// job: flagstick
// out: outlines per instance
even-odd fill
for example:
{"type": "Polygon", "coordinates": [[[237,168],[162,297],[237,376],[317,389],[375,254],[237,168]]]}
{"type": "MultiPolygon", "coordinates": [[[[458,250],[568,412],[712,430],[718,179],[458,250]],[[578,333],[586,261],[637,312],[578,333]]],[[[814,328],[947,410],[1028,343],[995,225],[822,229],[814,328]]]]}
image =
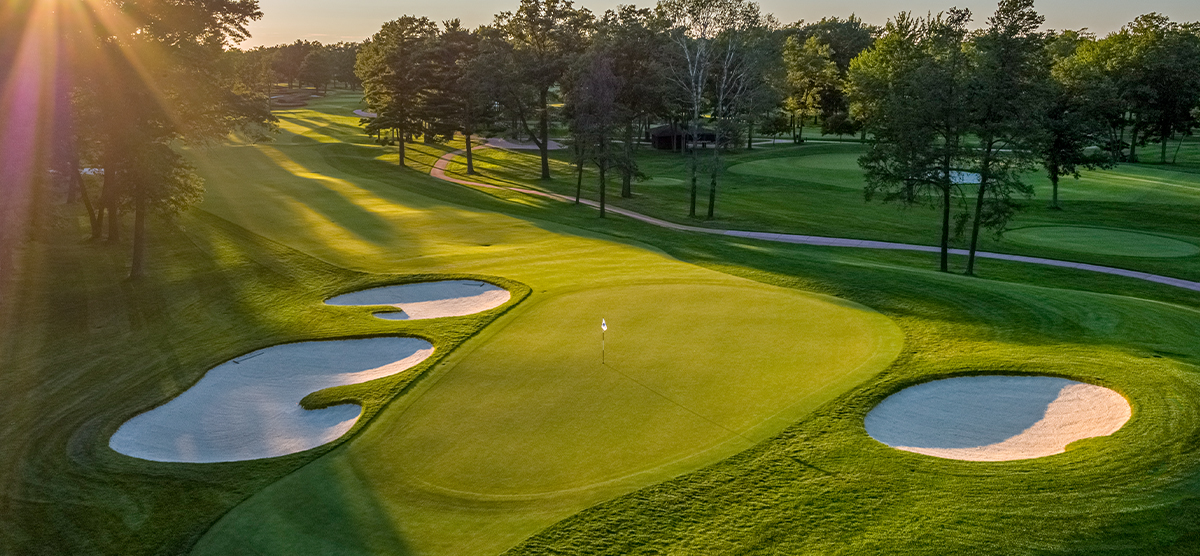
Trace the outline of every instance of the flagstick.
{"type": "Polygon", "coordinates": [[[605,322],[602,318],[602,365],[605,364],[605,339],[607,327],[605,322]]]}

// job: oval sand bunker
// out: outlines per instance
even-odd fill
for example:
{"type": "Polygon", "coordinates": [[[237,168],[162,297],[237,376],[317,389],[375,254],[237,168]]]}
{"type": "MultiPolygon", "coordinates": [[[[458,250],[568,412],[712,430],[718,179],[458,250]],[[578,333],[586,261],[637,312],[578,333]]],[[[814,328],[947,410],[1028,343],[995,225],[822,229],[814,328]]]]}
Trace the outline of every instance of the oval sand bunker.
{"type": "Polygon", "coordinates": [[[415,283],[381,287],[340,295],[326,301],[328,305],[355,306],[388,305],[398,308],[402,312],[376,313],[375,317],[392,320],[410,320],[462,316],[481,312],[503,305],[512,297],[509,291],[489,283],[475,280],[449,280],[444,281],[415,283]]]}
{"type": "Polygon", "coordinates": [[[331,442],[349,431],[362,413],[359,405],[338,405],[316,410],[304,410],[298,402],[312,392],[332,387],[360,383],[402,372],[420,363],[434,352],[431,344],[421,339],[391,337],[349,340],[305,342],[275,346],[250,353],[209,370],[194,386],[164,405],[130,419],[110,438],[109,447],[123,454],[152,461],[203,463],[237,461],[274,457],[299,452],[331,442]]]}
{"type": "Polygon", "coordinates": [[[1095,385],[1058,378],[1034,376],[971,376],[933,381],[908,388],[888,397],[867,415],[864,426],[870,436],[897,449],[943,458],[973,461],[1005,461],[1043,457],[1064,452],[1067,445],[1080,439],[1110,435],[1122,427],[1132,415],[1128,401],[1115,391],[1095,385]]]}

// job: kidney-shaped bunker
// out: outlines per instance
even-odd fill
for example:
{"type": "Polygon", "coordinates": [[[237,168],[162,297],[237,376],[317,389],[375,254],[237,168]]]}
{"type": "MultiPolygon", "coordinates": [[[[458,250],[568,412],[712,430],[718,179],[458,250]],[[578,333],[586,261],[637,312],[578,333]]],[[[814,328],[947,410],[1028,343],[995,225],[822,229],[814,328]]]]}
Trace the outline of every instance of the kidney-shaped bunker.
{"type": "Polygon", "coordinates": [[[868,434],[877,440],[898,449],[942,458],[975,461],[1003,461],[1036,458],[1064,452],[1067,445],[1081,439],[1109,435],[1120,429],[1131,416],[1130,404],[1120,394],[1107,388],[1060,378],[1040,376],[971,376],[932,381],[905,389],[885,399],[866,416],[865,425],[868,434]]]}
{"type": "Polygon", "coordinates": [[[358,405],[338,405],[317,410],[304,410],[298,402],[312,392],[332,387],[360,383],[398,373],[419,364],[434,352],[431,343],[415,338],[387,337],[381,338],[293,343],[265,348],[227,362],[209,370],[198,383],[168,403],[128,420],[110,439],[109,446],[119,453],[151,461],[205,463],[247,460],[280,456],[306,450],[331,442],[349,431],[362,413],[358,405]]]}
{"type": "Polygon", "coordinates": [[[460,316],[482,312],[502,305],[511,298],[510,291],[486,282],[474,280],[447,280],[442,281],[405,284],[375,288],[336,296],[326,301],[329,305],[354,306],[388,305],[398,308],[402,312],[376,313],[376,317],[392,320],[410,320],[460,316]]]}

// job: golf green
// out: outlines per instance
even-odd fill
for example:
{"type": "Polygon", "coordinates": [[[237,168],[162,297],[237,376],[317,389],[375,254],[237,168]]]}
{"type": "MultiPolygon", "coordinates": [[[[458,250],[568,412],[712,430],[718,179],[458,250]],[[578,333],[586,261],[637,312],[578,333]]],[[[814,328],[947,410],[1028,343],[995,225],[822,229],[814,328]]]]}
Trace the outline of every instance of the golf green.
{"type": "Polygon", "coordinates": [[[1150,258],[1167,258],[1192,256],[1200,253],[1200,247],[1186,242],[1161,236],[1130,231],[1102,228],[1067,226],[1036,226],[1017,229],[1006,233],[1005,238],[1019,244],[1095,254],[1150,258]]]}
{"type": "MultiPolygon", "coordinates": [[[[378,150],[368,145],[260,145],[194,154],[210,182],[205,208],[267,237],[344,266],[376,272],[467,273],[504,277],[530,286],[533,294],[455,351],[374,418],[351,442],[256,494],[221,519],[197,544],[195,554],[286,553],[488,554],[500,552],[552,524],[590,506],[729,457],[774,434],[879,373],[898,355],[903,339],[898,327],[876,311],[838,299],[764,284],[684,263],[646,245],[619,242],[581,229],[481,210],[471,204],[515,207],[468,188],[450,185],[376,160],[378,150]],[[606,364],[600,364],[601,317],[608,320],[606,364]]],[[[423,164],[445,151],[413,144],[410,164],[423,164]]],[[[300,129],[285,116],[284,129],[300,129]]]]}
{"type": "Polygon", "coordinates": [[[814,409],[873,376],[899,355],[903,334],[889,319],[864,307],[836,299],[749,282],[705,284],[650,283],[580,289],[533,299],[512,311],[453,356],[421,388],[399,400],[354,442],[346,457],[321,460],[256,495],[217,524],[198,545],[195,554],[224,554],[249,542],[258,553],[316,553],[332,549],[347,553],[494,554],[564,517],[596,503],[728,457],[776,433],[814,409]],[[390,535],[349,535],[385,515],[390,535]],[[608,321],[602,364],[600,316],[608,321]],[[301,505],[304,513],[280,510],[301,505]],[[486,514],[486,532],[476,530],[486,514]]]}
{"type": "Polygon", "coordinates": [[[729,171],[736,174],[769,178],[810,181],[845,188],[861,188],[864,184],[862,171],[858,165],[858,153],[851,152],[816,154],[804,156],[756,160],[730,166],[729,171]]]}

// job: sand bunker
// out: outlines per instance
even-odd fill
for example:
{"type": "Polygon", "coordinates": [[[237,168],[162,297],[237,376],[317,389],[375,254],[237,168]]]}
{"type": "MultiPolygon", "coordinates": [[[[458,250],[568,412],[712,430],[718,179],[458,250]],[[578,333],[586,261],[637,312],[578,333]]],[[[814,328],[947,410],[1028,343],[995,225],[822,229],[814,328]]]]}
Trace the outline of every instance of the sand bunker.
{"type": "Polygon", "coordinates": [[[349,431],[362,413],[358,405],[339,405],[317,410],[304,410],[298,402],[309,393],[336,386],[355,384],[399,373],[420,363],[434,353],[430,343],[416,338],[381,338],[308,342],[280,345],[256,351],[212,368],[197,384],[166,404],[128,420],[110,439],[109,447],[123,454],[152,461],[203,463],[237,461],[273,457],[299,452],[331,442],[349,431]]]}
{"type": "Polygon", "coordinates": [[[1128,401],[1115,391],[1098,386],[1059,378],[1031,376],[976,376],[938,380],[911,387],[888,397],[868,414],[864,423],[870,436],[897,449],[943,458],[974,461],[1006,461],[1042,457],[1064,452],[1067,445],[1080,439],[1109,435],[1120,429],[1132,415],[1128,401]]]}
{"type": "Polygon", "coordinates": [[[356,306],[388,305],[398,308],[402,312],[376,313],[376,317],[392,320],[411,320],[470,315],[491,309],[504,304],[512,297],[509,291],[486,282],[471,280],[451,280],[444,281],[416,283],[382,287],[337,296],[326,301],[329,305],[356,306]]]}

